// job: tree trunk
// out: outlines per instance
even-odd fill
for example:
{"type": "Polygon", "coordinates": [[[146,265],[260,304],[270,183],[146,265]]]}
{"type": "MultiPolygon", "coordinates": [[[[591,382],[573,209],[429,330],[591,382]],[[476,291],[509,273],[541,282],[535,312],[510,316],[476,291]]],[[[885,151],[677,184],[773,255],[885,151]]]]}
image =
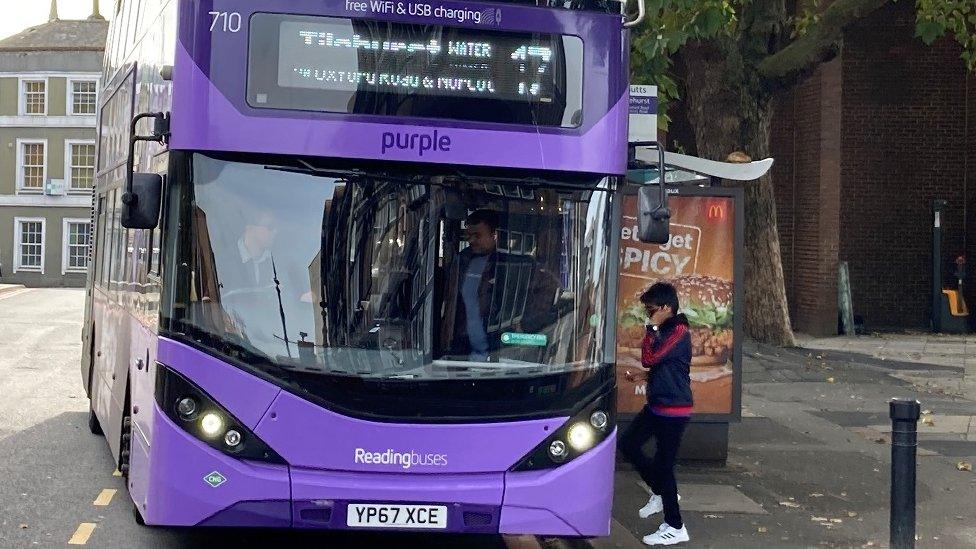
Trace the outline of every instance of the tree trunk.
{"type": "MultiPolygon", "coordinates": [[[[755,160],[770,157],[771,97],[754,67],[739,49],[740,45],[730,38],[687,44],[679,53],[685,80],[685,103],[689,121],[694,129],[697,153],[704,158],[724,161],[731,152],[742,151],[755,160]]],[[[734,313],[743,315],[747,334],[759,341],[781,346],[794,346],[795,341],[790,322],[779,243],[772,178],[768,174],[758,181],[743,183],[745,199],[745,231],[744,262],[745,310],[734,313]]]]}

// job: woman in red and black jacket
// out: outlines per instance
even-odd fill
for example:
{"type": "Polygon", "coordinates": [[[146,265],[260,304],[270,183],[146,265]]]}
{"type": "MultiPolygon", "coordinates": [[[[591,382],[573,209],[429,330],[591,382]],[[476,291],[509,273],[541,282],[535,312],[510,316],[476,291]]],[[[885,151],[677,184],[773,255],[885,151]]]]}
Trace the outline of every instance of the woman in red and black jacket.
{"type": "MultiPolygon", "coordinates": [[[[642,294],[640,298],[651,321],[642,344],[642,366],[647,369],[647,393],[648,401],[621,437],[620,449],[637,469],[641,477],[652,491],[649,501],[638,513],[643,519],[663,510],[665,520],[657,531],[643,538],[644,543],[651,545],[672,545],[690,540],[680,515],[674,466],[683,433],[691,415],[693,404],[690,380],[690,366],[692,351],[687,319],[680,313],[677,295],[673,285],[658,282],[642,294]],[[648,458],[641,448],[652,438],[656,438],[656,452],[653,459],[648,458]]],[[[636,376],[628,373],[628,379],[636,380],[636,376]]]]}

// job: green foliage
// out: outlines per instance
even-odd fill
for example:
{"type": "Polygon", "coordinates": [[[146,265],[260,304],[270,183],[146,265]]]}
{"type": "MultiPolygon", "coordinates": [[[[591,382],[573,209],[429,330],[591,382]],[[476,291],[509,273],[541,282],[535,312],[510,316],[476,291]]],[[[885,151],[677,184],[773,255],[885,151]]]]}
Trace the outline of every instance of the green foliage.
{"type": "Polygon", "coordinates": [[[631,77],[633,83],[657,85],[659,98],[659,125],[665,129],[670,119],[667,114],[668,103],[680,98],[678,86],[672,74],[672,55],[690,40],[712,38],[731,32],[735,24],[735,11],[729,0],[646,0],[647,18],[631,35],[631,77]]]}
{"type": "MultiPolygon", "coordinates": [[[[633,30],[631,37],[631,79],[634,84],[649,84],[658,86],[659,102],[659,125],[665,130],[671,118],[667,114],[668,104],[680,98],[680,89],[673,72],[673,55],[691,40],[727,40],[739,43],[737,48],[744,56],[730,56],[729,63],[743,62],[757,65],[772,52],[766,51],[770,36],[779,34],[781,28],[790,38],[781,48],[815,33],[824,24],[822,0],[805,3],[803,11],[791,16],[786,13],[781,2],[774,10],[775,1],[762,6],[762,0],[646,0],[647,17],[641,25],[633,30]],[[741,17],[746,17],[747,32],[738,32],[741,17]]],[[[928,45],[946,35],[952,36],[963,48],[962,56],[970,70],[976,72],[976,0],[916,0],[917,12],[916,35],[928,45]]],[[[732,73],[748,79],[755,71],[733,66],[732,73]]],[[[749,88],[755,82],[742,82],[749,88]]]]}
{"type": "Polygon", "coordinates": [[[917,0],[916,36],[929,46],[942,36],[951,35],[964,49],[961,55],[970,71],[976,72],[976,0],[917,0]]]}
{"type": "Polygon", "coordinates": [[[811,28],[819,23],[821,19],[820,13],[821,9],[821,4],[820,0],[813,0],[810,5],[805,6],[802,12],[790,18],[789,25],[792,29],[791,38],[795,38],[806,35],[811,28]]]}

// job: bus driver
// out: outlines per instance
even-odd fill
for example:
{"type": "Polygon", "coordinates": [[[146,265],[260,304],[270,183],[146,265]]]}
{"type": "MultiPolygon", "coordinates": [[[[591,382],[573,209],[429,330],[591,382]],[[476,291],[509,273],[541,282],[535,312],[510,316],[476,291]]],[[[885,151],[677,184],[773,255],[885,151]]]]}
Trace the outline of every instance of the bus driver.
{"type": "Polygon", "coordinates": [[[553,276],[534,262],[529,269],[524,311],[513,310],[509,319],[501,318],[501,308],[506,292],[516,292],[519,285],[516,276],[520,272],[518,259],[497,249],[499,218],[497,211],[479,209],[470,214],[465,221],[465,237],[468,245],[452,264],[449,280],[456,288],[448,288],[449,306],[456,310],[445,315],[445,334],[450,347],[449,355],[466,356],[469,361],[487,361],[490,353],[500,349],[503,328],[509,331],[540,332],[547,329],[557,316],[554,305],[558,283],[553,276]],[[510,268],[499,268],[506,265],[510,268]]]}

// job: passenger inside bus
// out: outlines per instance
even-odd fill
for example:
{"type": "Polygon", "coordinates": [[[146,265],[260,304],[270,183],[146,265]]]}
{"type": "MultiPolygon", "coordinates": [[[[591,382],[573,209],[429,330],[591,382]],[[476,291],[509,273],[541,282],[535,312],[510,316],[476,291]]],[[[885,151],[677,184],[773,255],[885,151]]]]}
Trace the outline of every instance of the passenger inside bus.
{"type": "Polygon", "coordinates": [[[257,212],[253,219],[246,221],[241,235],[236,244],[236,248],[239,255],[241,264],[239,269],[229,270],[221,273],[221,284],[224,289],[224,295],[229,296],[246,291],[251,291],[257,289],[274,287],[274,269],[272,265],[271,247],[275,240],[277,233],[277,224],[270,210],[262,209],[257,212]]]}

